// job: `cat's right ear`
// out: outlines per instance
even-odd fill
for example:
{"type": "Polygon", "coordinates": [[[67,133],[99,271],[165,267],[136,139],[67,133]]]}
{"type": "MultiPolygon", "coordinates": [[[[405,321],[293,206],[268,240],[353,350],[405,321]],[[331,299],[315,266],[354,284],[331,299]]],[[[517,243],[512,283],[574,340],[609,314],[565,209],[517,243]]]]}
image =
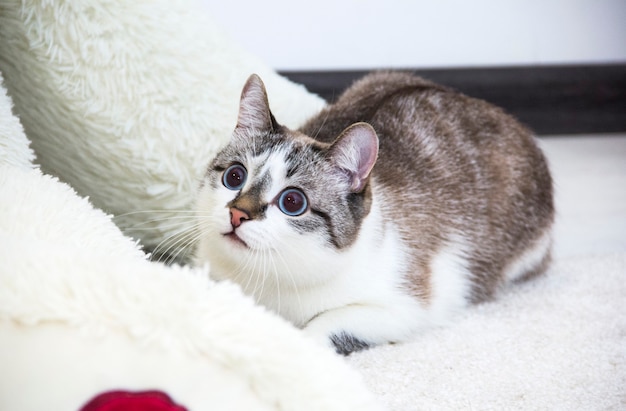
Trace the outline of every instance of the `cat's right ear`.
{"type": "Polygon", "coordinates": [[[271,113],[266,90],[263,82],[258,75],[252,74],[248,79],[243,88],[241,95],[237,126],[240,129],[251,129],[265,131],[269,131],[273,130],[275,121],[271,113]]]}
{"type": "Polygon", "coordinates": [[[350,188],[352,192],[361,192],[369,179],[370,174],[378,157],[379,142],[377,134],[371,125],[362,122],[354,124],[343,131],[330,148],[330,156],[331,160],[340,171],[349,178],[350,188]]]}

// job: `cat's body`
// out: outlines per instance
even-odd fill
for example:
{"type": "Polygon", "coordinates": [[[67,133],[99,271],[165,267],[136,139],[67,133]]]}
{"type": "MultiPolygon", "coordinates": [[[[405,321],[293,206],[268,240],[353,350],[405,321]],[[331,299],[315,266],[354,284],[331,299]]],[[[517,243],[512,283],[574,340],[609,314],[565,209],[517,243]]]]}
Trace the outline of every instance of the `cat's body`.
{"type": "Polygon", "coordinates": [[[251,77],[243,91],[238,124],[231,143],[212,161],[197,204],[203,232],[197,252],[198,262],[209,261],[216,279],[232,279],[259,302],[318,338],[334,345],[338,352],[347,353],[375,344],[404,340],[426,326],[442,323],[469,304],[491,297],[501,284],[542,272],[549,262],[553,214],[552,183],[547,165],[531,134],[511,117],[483,101],[472,99],[405,73],[374,73],[358,82],[297,132],[281,127],[270,113],[264,87],[257,77],[251,77]]]}

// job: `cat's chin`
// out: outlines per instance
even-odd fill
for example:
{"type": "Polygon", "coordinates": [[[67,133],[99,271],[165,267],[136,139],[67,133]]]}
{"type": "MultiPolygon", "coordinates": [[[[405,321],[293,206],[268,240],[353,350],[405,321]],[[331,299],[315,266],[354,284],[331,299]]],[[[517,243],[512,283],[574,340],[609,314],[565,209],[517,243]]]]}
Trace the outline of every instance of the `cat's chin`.
{"type": "Polygon", "coordinates": [[[223,236],[229,244],[234,246],[237,247],[249,248],[249,247],[246,242],[239,237],[235,232],[236,231],[230,231],[232,232],[224,233],[223,236]]]}

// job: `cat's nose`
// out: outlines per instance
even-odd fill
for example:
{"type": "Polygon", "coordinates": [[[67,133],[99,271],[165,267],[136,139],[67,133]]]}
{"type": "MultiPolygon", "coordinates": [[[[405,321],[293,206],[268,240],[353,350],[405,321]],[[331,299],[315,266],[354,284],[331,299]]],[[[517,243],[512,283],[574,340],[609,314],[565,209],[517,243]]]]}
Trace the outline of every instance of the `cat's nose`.
{"type": "Polygon", "coordinates": [[[231,225],[235,228],[239,227],[243,222],[243,221],[248,220],[250,219],[249,214],[242,210],[232,207],[234,208],[230,208],[231,225]]]}

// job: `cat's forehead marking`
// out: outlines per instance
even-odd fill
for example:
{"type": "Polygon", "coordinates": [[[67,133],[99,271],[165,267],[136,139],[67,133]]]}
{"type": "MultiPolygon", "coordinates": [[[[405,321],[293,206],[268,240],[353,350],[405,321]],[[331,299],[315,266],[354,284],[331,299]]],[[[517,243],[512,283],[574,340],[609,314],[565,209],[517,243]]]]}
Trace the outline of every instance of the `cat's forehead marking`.
{"type": "Polygon", "coordinates": [[[285,163],[286,153],[284,149],[279,149],[266,152],[249,158],[248,170],[250,180],[245,191],[250,192],[254,191],[256,195],[263,197],[264,201],[271,202],[276,195],[285,188],[285,177],[287,172],[287,168],[285,163]]]}
{"type": "Polygon", "coordinates": [[[286,153],[284,150],[278,150],[273,152],[268,159],[266,165],[268,173],[271,175],[271,182],[267,194],[267,199],[268,201],[285,188],[286,181],[285,179],[287,171],[287,166],[285,161],[286,153]]]}
{"type": "Polygon", "coordinates": [[[273,162],[272,158],[274,157],[273,153],[269,152],[267,153],[263,153],[262,156],[258,156],[256,160],[256,169],[254,172],[257,177],[260,177],[264,175],[271,174],[272,162],[273,162]]]}

